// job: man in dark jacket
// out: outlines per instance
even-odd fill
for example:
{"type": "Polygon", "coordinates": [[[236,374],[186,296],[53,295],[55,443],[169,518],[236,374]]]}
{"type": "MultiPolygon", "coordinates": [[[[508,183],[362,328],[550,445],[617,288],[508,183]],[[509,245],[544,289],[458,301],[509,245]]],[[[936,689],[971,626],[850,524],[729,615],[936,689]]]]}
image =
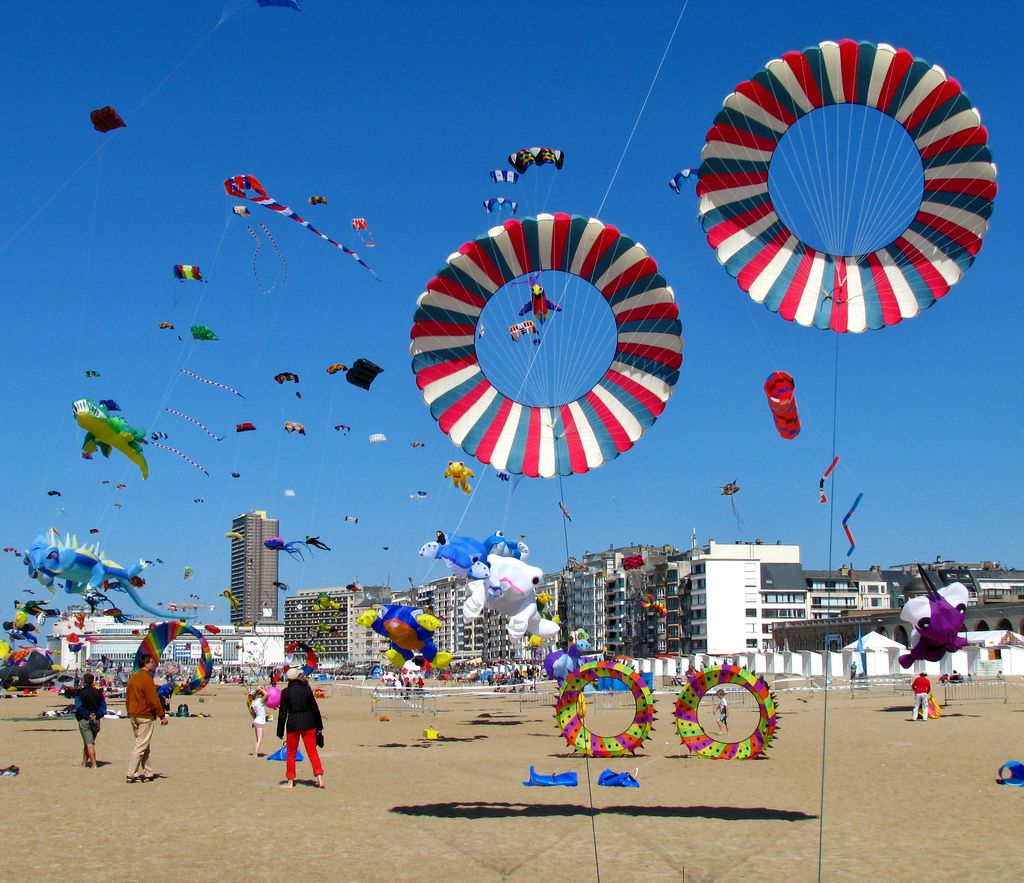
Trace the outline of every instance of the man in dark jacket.
{"type": "Polygon", "coordinates": [[[82,679],[82,685],[74,694],[75,713],[83,743],[83,766],[97,768],[95,741],[101,726],[100,722],[108,711],[102,691],[95,688],[93,674],[87,672],[82,679]]]}
{"type": "Polygon", "coordinates": [[[323,726],[320,711],[312,691],[299,669],[292,667],[286,672],[287,686],[282,692],[278,713],[277,732],[278,738],[284,739],[287,732],[286,769],[286,781],[282,787],[293,787],[296,776],[296,757],[300,737],[312,766],[318,788],[324,788],[323,770],[317,750],[317,742],[322,743],[323,726]]]}

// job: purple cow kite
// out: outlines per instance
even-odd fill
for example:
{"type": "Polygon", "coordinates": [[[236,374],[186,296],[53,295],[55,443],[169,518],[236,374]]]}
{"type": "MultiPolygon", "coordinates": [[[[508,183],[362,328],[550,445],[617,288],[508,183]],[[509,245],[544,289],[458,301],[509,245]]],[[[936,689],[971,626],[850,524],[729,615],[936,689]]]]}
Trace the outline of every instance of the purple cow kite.
{"type": "Polygon", "coordinates": [[[965,612],[970,593],[962,583],[957,582],[935,591],[929,584],[927,594],[915,597],[906,602],[901,611],[900,618],[914,627],[910,643],[910,653],[899,656],[899,663],[904,668],[910,668],[918,660],[939,661],[947,653],[962,649],[968,645],[967,639],[958,633],[965,631],[965,612]]]}

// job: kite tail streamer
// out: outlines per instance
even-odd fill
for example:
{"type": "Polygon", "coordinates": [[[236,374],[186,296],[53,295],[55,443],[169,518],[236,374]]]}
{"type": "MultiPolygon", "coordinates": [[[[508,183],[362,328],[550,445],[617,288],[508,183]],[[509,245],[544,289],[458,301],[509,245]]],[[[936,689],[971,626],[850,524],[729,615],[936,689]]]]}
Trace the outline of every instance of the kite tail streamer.
{"type": "Polygon", "coordinates": [[[732,510],[737,522],[737,527],[740,527],[744,523],[739,511],[735,504],[735,501],[733,497],[730,497],[730,501],[732,510]]]}
{"type": "Polygon", "coordinates": [[[228,391],[244,399],[246,397],[236,389],[216,381],[210,380],[181,367],[180,372],[202,382],[228,391]]]}
{"type": "Polygon", "coordinates": [[[864,495],[863,492],[858,494],[853,504],[842,520],[842,526],[850,543],[850,547],[847,553],[847,557],[851,556],[856,546],[856,542],[848,526],[848,521],[854,513],[864,495]]]}
{"type": "Polygon", "coordinates": [[[359,257],[356,252],[324,234],[290,208],[278,202],[268,195],[262,184],[253,175],[237,175],[225,180],[224,184],[226,193],[230,196],[241,199],[245,199],[291,219],[305,227],[311,232],[347,254],[374,276],[378,281],[382,281],[377,273],[359,257]],[[257,195],[252,196],[248,195],[248,190],[257,195]]]}
{"type": "Polygon", "coordinates": [[[819,482],[820,502],[825,503],[829,501],[825,492],[825,483],[828,478],[840,461],[840,458],[837,454],[830,465],[823,474],[819,482]]]}
{"type": "Polygon", "coordinates": [[[223,438],[215,434],[207,427],[202,423],[186,414],[171,408],[165,406],[164,411],[180,417],[200,428],[216,441],[223,441],[223,438]]]}
{"type": "Polygon", "coordinates": [[[151,441],[148,444],[168,451],[175,454],[188,463],[209,477],[209,473],[203,466],[175,448],[151,441]]]}

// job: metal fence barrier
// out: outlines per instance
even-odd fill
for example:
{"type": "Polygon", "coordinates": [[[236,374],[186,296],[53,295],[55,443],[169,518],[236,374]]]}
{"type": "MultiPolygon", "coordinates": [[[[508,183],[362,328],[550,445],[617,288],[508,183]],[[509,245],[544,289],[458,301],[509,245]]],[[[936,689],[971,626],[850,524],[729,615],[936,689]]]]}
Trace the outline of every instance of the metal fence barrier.
{"type": "Polygon", "coordinates": [[[905,693],[909,690],[912,678],[908,675],[883,675],[879,676],[858,677],[849,682],[845,689],[849,689],[851,699],[864,698],[875,696],[905,693]]]}
{"type": "Polygon", "coordinates": [[[371,694],[370,712],[376,715],[386,713],[415,713],[437,715],[437,699],[436,695],[415,688],[395,687],[378,687],[371,694]]]}
{"type": "Polygon", "coordinates": [[[977,700],[1002,701],[1005,705],[1008,701],[1006,681],[1002,679],[988,680],[977,679],[970,683],[947,683],[943,685],[943,706],[956,702],[977,700]]]}

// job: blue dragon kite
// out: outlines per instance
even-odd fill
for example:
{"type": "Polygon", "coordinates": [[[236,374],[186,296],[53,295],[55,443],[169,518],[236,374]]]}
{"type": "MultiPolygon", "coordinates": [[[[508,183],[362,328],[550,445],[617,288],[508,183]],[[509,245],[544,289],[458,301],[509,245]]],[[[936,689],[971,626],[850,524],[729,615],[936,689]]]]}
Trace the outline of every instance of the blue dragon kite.
{"type": "Polygon", "coordinates": [[[138,574],[150,563],[142,560],[126,568],[106,558],[97,543],[81,547],[73,535],[65,544],[52,529],[46,534],[38,537],[24,554],[23,562],[28,569],[29,577],[37,579],[43,586],[52,587],[56,579],[63,579],[66,593],[88,596],[102,589],[124,591],[140,609],[164,619],[166,613],[146,604],[135,590],[145,584],[138,574]]]}

